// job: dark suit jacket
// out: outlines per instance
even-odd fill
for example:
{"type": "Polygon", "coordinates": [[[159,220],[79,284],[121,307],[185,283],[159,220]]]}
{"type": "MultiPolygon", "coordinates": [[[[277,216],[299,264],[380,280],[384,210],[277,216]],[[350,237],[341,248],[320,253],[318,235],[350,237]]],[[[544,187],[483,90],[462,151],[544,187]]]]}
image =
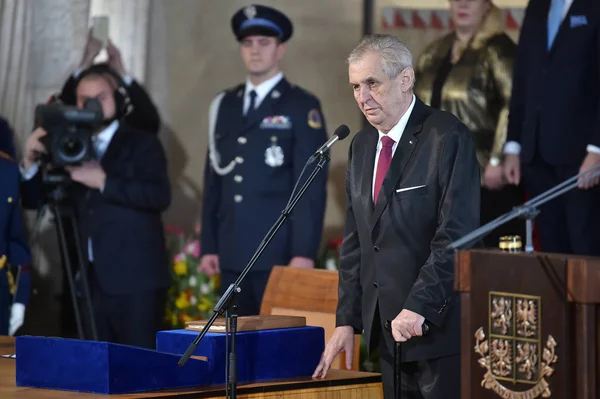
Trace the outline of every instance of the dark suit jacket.
{"type": "MultiPolygon", "coordinates": [[[[69,190],[69,195],[75,207],[78,218],[78,224],[84,256],[88,259],[88,238],[91,236],[95,273],[102,290],[111,295],[129,294],[168,287],[170,280],[163,225],[160,214],[170,205],[170,189],[165,155],[161,144],[156,136],[121,126],[114,135],[100,163],[108,176],[103,191],[89,189],[75,182],[69,190]]],[[[42,203],[47,186],[42,185],[39,171],[34,178],[22,184],[23,205],[34,210],[42,203]]]]}
{"type": "MultiPolygon", "coordinates": [[[[137,81],[133,80],[129,86],[125,86],[133,107],[131,112],[125,117],[125,121],[129,126],[142,131],[158,134],[161,122],[158,111],[152,100],[147,92],[137,81]]],[[[77,80],[71,75],[63,87],[60,96],[61,100],[66,104],[72,105],[76,105],[76,90],[77,80]]]]}
{"type": "Polygon", "coordinates": [[[515,64],[507,140],[519,142],[522,148],[521,159],[523,163],[531,163],[537,152],[545,162],[554,165],[579,165],[586,154],[586,148],[589,143],[600,148],[600,2],[596,0],[574,0],[560,27],[550,51],[547,50],[547,22],[550,0],[532,0],[527,7],[519,41],[515,64]]]}
{"type": "MultiPolygon", "coordinates": [[[[203,254],[219,254],[221,270],[241,271],[251,259],[262,239],[284,209],[295,185],[308,159],[327,139],[326,128],[319,101],[316,97],[283,78],[264,99],[250,120],[244,122],[243,111],[244,85],[239,85],[229,90],[223,98],[219,109],[215,131],[215,140],[223,168],[235,159],[241,160],[229,174],[222,176],[216,173],[207,158],[204,174],[204,194],[202,216],[202,239],[201,246],[203,254]]],[[[327,193],[326,189],[328,172],[326,165],[299,201],[288,220],[277,233],[252,270],[268,271],[275,265],[287,265],[293,256],[316,258],[321,240],[327,193]]],[[[315,167],[315,163],[305,169],[303,183],[315,167]]]]}
{"type": "MultiPolygon", "coordinates": [[[[445,248],[450,243],[477,228],[479,224],[480,186],[480,174],[474,145],[469,131],[457,118],[449,113],[432,109],[417,99],[411,115],[397,148],[375,207],[372,198],[372,181],[378,136],[377,130],[372,127],[365,128],[356,135],[351,144],[346,179],[347,208],[344,238],[341,249],[337,326],[351,325],[357,333],[364,329],[366,343],[370,342],[373,324],[380,321],[373,319],[378,301],[381,320],[392,320],[405,308],[425,317],[431,327],[428,337],[415,337],[403,345],[402,356],[408,361],[432,358],[459,353],[460,326],[458,294],[453,291],[453,252],[445,248]],[[395,190],[419,186],[423,187],[399,192],[395,190]]],[[[391,352],[394,344],[391,333],[384,331],[384,336],[391,352]]]]}
{"type": "Polygon", "coordinates": [[[14,139],[13,132],[9,124],[5,119],[0,117],[0,150],[8,155],[15,160],[16,155],[14,139]]]}

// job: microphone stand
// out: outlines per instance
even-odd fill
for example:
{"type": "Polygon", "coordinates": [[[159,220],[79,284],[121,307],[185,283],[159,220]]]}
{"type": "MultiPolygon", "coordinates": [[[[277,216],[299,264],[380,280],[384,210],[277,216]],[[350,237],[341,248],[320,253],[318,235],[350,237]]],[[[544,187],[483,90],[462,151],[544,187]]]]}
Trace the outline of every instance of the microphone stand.
{"type": "MultiPolygon", "coordinates": [[[[237,306],[235,298],[236,294],[241,292],[240,284],[252,268],[266,248],[269,243],[289,216],[297,203],[303,195],[317,175],[323,168],[330,159],[328,152],[318,155],[318,164],[307,179],[298,192],[290,201],[271,228],[264,237],[257,250],[236,281],[230,285],[213,309],[213,313],[209,320],[178,362],[178,366],[183,366],[195,351],[199,343],[209,330],[216,320],[218,316],[226,312],[228,313],[230,318],[231,349],[228,355],[229,359],[229,377],[226,382],[227,386],[227,391],[231,393],[231,398],[236,399],[237,391],[237,369],[236,346],[237,320],[237,306]]],[[[307,165],[311,163],[310,160],[307,165]]]]}
{"type": "Polygon", "coordinates": [[[537,208],[541,205],[575,188],[579,185],[578,178],[588,175],[582,181],[582,183],[593,179],[600,176],[600,163],[566,180],[534,198],[504,214],[448,245],[448,249],[456,249],[468,244],[484,236],[500,226],[515,218],[520,217],[526,219],[526,244],[525,249],[528,254],[534,252],[532,240],[533,220],[538,216],[540,212],[537,208]]]}

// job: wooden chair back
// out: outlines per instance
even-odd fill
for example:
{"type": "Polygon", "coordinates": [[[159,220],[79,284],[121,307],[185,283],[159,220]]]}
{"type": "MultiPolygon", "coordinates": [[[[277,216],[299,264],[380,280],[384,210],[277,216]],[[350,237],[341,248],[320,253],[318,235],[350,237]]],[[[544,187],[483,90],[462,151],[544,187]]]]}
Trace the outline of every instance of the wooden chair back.
{"type": "MultiPolygon", "coordinates": [[[[330,339],[335,328],[336,318],[336,310],[338,298],[338,272],[320,269],[303,269],[285,266],[275,266],[271,272],[263,298],[260,311],[260,315],[277,315],[302,316],[306,318],[307,325],[324,327],[326,343],[330,339]]],[[[360,335],[356,335],[355,338],[352,370],[359,371],[360,343],[360,335]]],[[[337,369],[345,369],[345,353],[341,353],[334,360],[331,367],[337,369]]]]}

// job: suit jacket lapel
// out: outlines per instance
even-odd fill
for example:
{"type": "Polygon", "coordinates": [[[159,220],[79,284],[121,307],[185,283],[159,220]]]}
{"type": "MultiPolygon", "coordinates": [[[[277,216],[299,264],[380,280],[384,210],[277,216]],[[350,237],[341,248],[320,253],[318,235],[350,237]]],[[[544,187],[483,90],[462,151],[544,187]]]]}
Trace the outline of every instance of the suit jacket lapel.
{"type": "Polygon", "coordinates": [[[385,209],[397,183],[400,179],[403,171],[407,164],[418,142],[417,134],[421,131],[425,112],[425,106],[419,99],[415,97],[415,104],[413,110],[396,149],[382,186],[383,192],[380,193],[371,219],[371,227],[374,227],[385,209]]]}
{"type": "Polygon", "coordinates": [[[244,129],[243,105],[244,101],[244,85],[240,85],[235,91],[228,101],[227,103],[223,103],[222,106],[227,106],[226,111],[228,115],[239,115],[239,117],[235,117],[231,118],[231,122],[226,124],[229,128],[223,131],[219,131],[219,133],[224,134],[230,131],[229,129],[234,132],[238,132],[244,129]]]}
{"type": "Polygon", "coordinates": [[[290,89],[290,84],[284,77],[280,81],[263,100],[250,120],[243,124],[242,131],[246,131],[253,128],[264,119],[264,118],[275,114],[274,108],[283,96],[286,90],[290,89]]]}
{"type": "Polygon", "coordinates": [[[373,127],[369,127],[368,141],[365,145],[363,160],[362,170],[371,172],[362,173],[362,181],[360,182],[361,192],[361,196],[364,200],[365,208],[367,215],[371,216],[373,212],[373,202],[372,198],[373,184],[373,172],[376,167],[375,160],[378,143],[378,131],[373,127]]]}
{"type": "Polygon", "coordinates": [[[109,162],[113,159],[118,155],[119,149],[123,149],[123,144],[126,138],[126,134],[123,130],[122,124],[120,124],[118,129],[114,134],[105,152],[100,161],[102,167],[106,170],[107,162],[109,162]]]}
{"type": "MultiPolygon", "coordinates": [[[[573,13],[574,8],[577,13],[582,0],[574,0],[565,16],[562,21],[557,32],[552,45],[548,52],[549,57],[554,53],[559,41],[565,36],[567,30],[570,29],[570,18],[573,13]]],[[[551,1],[548,1],[548,6],[546,12],[544,21],[545,33],[544,38],[546,44],[548,39],[548,22],[547,24],[551,1]]],[[[579,12],[582,14],[584,12],[579,12]]]]}

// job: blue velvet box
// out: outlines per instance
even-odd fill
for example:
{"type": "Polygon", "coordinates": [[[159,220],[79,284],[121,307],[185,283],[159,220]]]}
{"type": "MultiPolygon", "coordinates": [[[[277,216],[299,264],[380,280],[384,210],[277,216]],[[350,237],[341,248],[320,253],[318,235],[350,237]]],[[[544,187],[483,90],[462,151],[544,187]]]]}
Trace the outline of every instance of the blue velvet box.
{"type": "MultiPolygon", "coordinates": [[[[308,326],[307,327],[241,332],[236,333],[236,346],[238,382],[251,382],[265,380],[306,376],[311,376],[319,361],[325,345],[324,328],[308,326]]],[[[207,357],[210,365],[211,384],[225,384],[225,364],[227,358],[225,344],[226,335],[222,333],[207,333],[200,342],[193,355],[207,357]]],[[[157,350],[167,353],[183,354],[196,337],[199,332],[186,330],[170,330],[157,333],[157,350]]]]}
{"type": "Polygon", "coordinates": [[[16,338],[16,385],[30,387],[107,394],[115,394],[208,385],[210,378],[208,362],[191,358],[183,368],[177,365],[180,356],[130,346],[101,342],[85,341],[73,339],[51,338],[23,336],[16,338]]]}

